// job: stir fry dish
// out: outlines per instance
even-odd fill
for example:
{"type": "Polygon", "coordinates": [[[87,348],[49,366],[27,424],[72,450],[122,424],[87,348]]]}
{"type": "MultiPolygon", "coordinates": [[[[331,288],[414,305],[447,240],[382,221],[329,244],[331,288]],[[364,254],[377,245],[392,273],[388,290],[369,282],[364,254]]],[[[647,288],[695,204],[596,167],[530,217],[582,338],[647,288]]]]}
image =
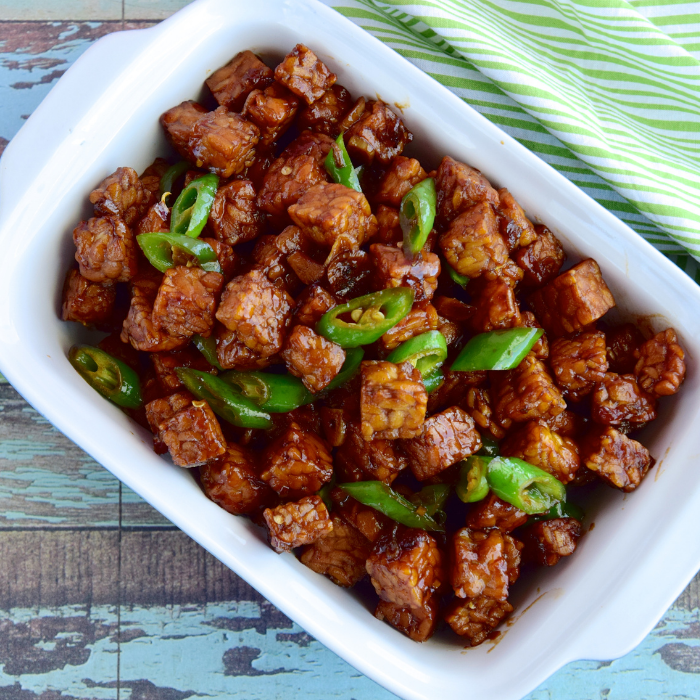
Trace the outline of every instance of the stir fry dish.
{"type": "Polygon", "coordinates": [[[442,619],[472,647],[482,643],[514,609],[508,599],[523,567],[552,566],[574,553],[584,530],[584,514],[575,503],[597,482],[627,492],[637,489],[655,461],[636,434],[657,416],[658,403],[679,390],[685,375],[684,353],[672,327],[654,335],[635,325],[604,320],[616,302],[593,258],[567,267],[563,245],[546,225],[534,224],[506,188],[496,189],[480,171],[443,153],[427,164],[403,154],[414,138],[396,109],[378,99],[352,96],[311,49],[299,44],[273,69],[245,50],[206,79],[209,104],[186,101],[163,113],[159,121],[173,149],[169,160],[159,158],[142,173],[120,166],[88,195],[95,213],[73,229],[77,266],[68,271],[63,292],[62,318],[106,333],[97,346],[75,345],[68,360],[88,384],[152,433],[154,450],[182,468],[194,469],[205,495],[231,514],[246,515],[265,530],[274,551],[295,553],[303,564],[342,587],[363,586],[374,598],[375,616],[418,642],[430,639],[442,619]]]}

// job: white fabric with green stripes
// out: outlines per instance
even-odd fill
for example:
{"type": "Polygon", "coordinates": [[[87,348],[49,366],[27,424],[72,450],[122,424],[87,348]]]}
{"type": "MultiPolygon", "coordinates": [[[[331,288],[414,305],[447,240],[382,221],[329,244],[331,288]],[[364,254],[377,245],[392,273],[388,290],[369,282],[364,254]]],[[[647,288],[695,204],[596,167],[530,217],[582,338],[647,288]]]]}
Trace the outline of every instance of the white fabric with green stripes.
{"type": "Polygon", "coordinates": [[[393,48],[545,160],[626,223],[700,282],[700,179],[700,3],[677,0],[418,0],[409,3],[389,0],[324,0],[327,4],[393,48]]]}

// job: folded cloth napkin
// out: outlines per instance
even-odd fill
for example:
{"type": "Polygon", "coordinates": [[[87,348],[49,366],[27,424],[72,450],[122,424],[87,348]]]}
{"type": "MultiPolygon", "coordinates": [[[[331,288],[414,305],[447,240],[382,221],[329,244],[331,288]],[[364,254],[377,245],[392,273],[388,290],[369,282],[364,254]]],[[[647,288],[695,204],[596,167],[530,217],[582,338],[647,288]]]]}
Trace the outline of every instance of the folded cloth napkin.
{"type": "Polygon", "coordinates": [[[700,3],[679,0],[423,0],[323,0],[425,71],[538,155],[625,222],[700,283],[700,178],[700,3]]]}

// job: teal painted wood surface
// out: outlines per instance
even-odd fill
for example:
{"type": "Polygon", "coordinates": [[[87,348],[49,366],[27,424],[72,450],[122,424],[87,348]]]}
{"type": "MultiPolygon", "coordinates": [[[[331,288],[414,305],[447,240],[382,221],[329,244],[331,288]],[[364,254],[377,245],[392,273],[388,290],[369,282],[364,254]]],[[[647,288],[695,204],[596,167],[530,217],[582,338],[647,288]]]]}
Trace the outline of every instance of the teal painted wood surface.
{"type": "MultiPolygon", "coordinates": [[[[262,699],[307,697],[311,700],[387,700],[393,696],[359,673],[304,632],[49,425],[0,376],[0,700],[67,700],[76,699],[179,700],[192,697],[262,699]]],[[[0,0],[0,152],[66,69],[91,43],[111,31],[147,26],[187,4],[187,0],[0,0]]],[[[528,696],[528,700],[671,700],[700,697],[700,579],[696,578],[652,633],[631,654],[611,662],[577,662],[568,665],[528,696]]]]}

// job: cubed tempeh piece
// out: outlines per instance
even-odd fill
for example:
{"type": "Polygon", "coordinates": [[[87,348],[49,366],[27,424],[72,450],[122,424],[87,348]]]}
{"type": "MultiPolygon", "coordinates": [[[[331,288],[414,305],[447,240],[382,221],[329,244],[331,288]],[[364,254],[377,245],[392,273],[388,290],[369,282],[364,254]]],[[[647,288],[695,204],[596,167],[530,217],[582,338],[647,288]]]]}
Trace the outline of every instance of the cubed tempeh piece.
{"type": "Polygon", "coordinates": [[[477,646],[487,639],[489,635],[513,610],[513,606],[506,601],[497,601],[484,595],[464,600],[456,599],[449,604],[444,613],[444,619],[457,634],[467,639],[471,647],[477,646]]]}
{"type": "Polygon", "coordinates": [[[383,102],[379,100],[374,102],[368,102],[359,119],[351,125],[345,134],[345,144],[353,162],[360,162],[366,164],[372,164],[375,160],[385,166],[396,156],[401,154],[406,145],[412,141],[413,137],[404,124],[400,117],[383,102]]]}
{"type": "Polygon", "coordinates": [[[216,372],[203,355],[191,344],[181,349],[170,351],[149,353],[150,360],[158,380],[164,392],[172,392],[183,386],[175,370],[182,367],[195,369],[201,371],[212,373],[216,372]]]}
{"type": "Polygon", "coordinates": [[[166,233],[170,231],[170,210],[166,204],[162,201],[158,201],[149,208],[146,213],[138,222],[134,231],[135,235],[152,232],[156,233],[161,232],[166,233]]]}
{"type": "Polygon", "coordinates": [[[423,481],[438,474],[457,462],[474,453],[480,449],[482,442],[473,420],[463,409],[454,406],[425,420],[420,435],[412,439],[402,441],[401,445],[408,457],[412,472],[419,481],[423,481]]]}
{"type": "Polygon", "coordinates": [[[333,515],[332,519],[333,527],[331,531],[318,539],[304,550],[300,558],[302,563],[317,573],[328,576],[337,585],[345,587],[352,587],[366,575],[366,561],[373,547],[367,538],[337,515],[333,515]]]}
{"type": "Polygon", "coordinates": [[[283,498],[297,498],[315,493],[326,483],[330,481],[333,473],[333,464],[329,447],[321,437],[303,428],[293,421],[285,432],[267,449],[265,453],[261,478],[275,490],[283,498]]]}
{"type": "Polygon", "coordinates": [[[360,532],[371,542],[375,542],[385,530],[395,527],[395,523],[386,516],[371,507],[363,505],[336,486],[330,493],[334,511],[338,513],[350,524],[360,532]]]}
{"type": "Polygon", "coordinates": [[[338,304],[331,294],[324,289],[320,284],[313,284],[306,288],[297,299],[297,307],[294,313],[293,322],[314,327],[324,314],[338,304]]]}
{"type": "Polygon", "coordinates": [[[150,206],[156,203],[160,198],[160,184],[163,176],[171,166],[169,162],[163,158],[157,157],[144,171],[140,176],[140,181],[146,192],[146,198],[150,206]]]}
{"type": "Polygon", "coordinates": [[[242,115],[258,127],[260,134],[260,144],[265,145],[271,145],[281,137],[291,125],[297,112],[299,104],[298,98],[283,86],[278,83],[274,83],[263,90],[253,90],[247,97],[242,115]]]}
{"type": "Polygon", "coordinates": [[[294,222],[308,238],[320,245],[330,248],[341,234],[350,235],[358,247],[375,234],[377,229],[377,223],[366,197],[361,193],[337,183],[318,183],[304,192],[294,205],[289,206],[288,213],[294,222]]]}
{"type": "Polygon", "coordinates": [[[315,53],[302,44],[297,44],[294,48],[275,69],[274,76],[277,81],[285,86],[296,95],[304,99],[307,104],[311,104],[322,97],[336,82],[336,75],[330,71],[324,63],[318,59],[315,53]]]}
{"type": "MultiPolygon", "coordinates": [[[[492,395],[492,391],[482,386],[467,386],[463,387],[464,395],[460,402],[462,406],[473,419],[477,425],[481,430],[490,432],[491,436],[496,439],[500,439],[504,437],[506,431],[496,418],[493,408],[492,395]]],[[[455,372],[458,376],[466,373],[459,372],[455,372]]]]}
{"type": "Polygon", "coordinates": [[[376,209],[376,216],[378,224],[377,242],[387,245],[396,246],[403,241],[403,233],[400,224],[400,219],[399,210],[394,208],[383,205],[379,205],[376,209]]]}
{"type": "Polygon", "coordinates": [[[544,226],[539,225],[534,228],[538,236],[533,242],[517,251],[514,255],[515,262],[524,271],[523,286],[530,289],[536,289],[548,283],[556,277],[567,257],[560,242],[549,229],[544,226]]]}
{"type": "Polygon", "coordinates": [[[567,409],[556,416],[545,419],[539,419],[539,422],[545,425],[558,434],[563,437],[571,438],[577,440],[583,436],[590,426],[590,419],[567,409]]]}
{"type": "Polygon", "coordinates": [[[567,483],[573,480],[580,465],[579,450],[575,442],[569,438],[562,437],[548,427],[535,421],[531,421],[515,432],[510,432],[500,445],[500,452],[503,456],[519,458],[546,471],[554,476],[563,483],[567,483]]]}
{"type": "Polygon", "coordinates": [[[537,237],[534,225],[526,216],[522,208],[506,188],[498,189],[499,201],[497,209],[499,216],[499,230],[510,253],[535,241],[537,237]]]}
{"type": "Polygon", "coordinates": [[[346,434],[344,442],[338,449],[334,458],[337,469],[342,473],[349,473],[356,469],[360,470],[364,479],[378,480],[390,484],[409,463],[400,446],[391,440],[376,439],[368,442],[364,440],[359,426],[351,423],[346,428],[346,434]]]}
{"type": "Polygon", "coordinates": [[[553,342],[551,349],[550,362],[555,378],[559,386],[566,391],[566,396],[576,401],[593,391],[595,384],[601,381],[608,369],[605,334],[599,331],[588,331],[577,335],[571,339],[560,338],[553,342]]]}
{"type": "Polygon", "coordinates": [[[213,501],[228,512],[236,515],[253,512],[269,502],[274,495],[270,489],[260,478],[255,471],[252,452],[234,443],[228,443],[226,452],[218,458],[200,467],[199,473],[204,493],[213,501]]]}
{"type": "Polygon", "coordinates": [[[273,82],[273,71],[250,51],[246,50],[235,55],[228,63],[217,70],[205,81],[207,86],[220,106],[224,107],[233,112],[240,111],[249,93],[256,89],[264,89],[273,82]]]}
{"type": "Polygon", "coordinates": [[[447,225],[461,213],[479,203],[489,203],[496,207],[499,203],[498,193],[491,185],[481,172],[463,163],[457,161],[446,155],[441,162],[436,175],[437,205],[438,218],[443,225],[447,225]]]}
{"type": "Polygon", "coordinates": [[[502,500],[490,491],[487,497],[475,504],[475,508],[468,513],[465,524],[469,528],[475,530],[487,530],[495,528],[503,532],[508,533],[526,523],[529,516],[512,505],[502,500]]]}
{"type": "Polygon", "coordinates": [[[285,334],[290,322],[294,302],[287,292],[271,283],[261,270],[254,270],[235,278],[226,286],[215,317],[230,330],[235,331],[247,347],[266,358],[280,352],[283,346],[285,334]]]}
{"type": "Polygon", "coordinates": [[[213,328],[216,305],[223,285],[223,275],[216,272],[208,272],[200,268],[194,267],[175,266],[166,271],[153,307],[153,324],[170,336],[186,338],[196,334],[208,336],[213,328]]]}
{"type": "Polygon", "coordinates": [[[509,427],[510,421],[516,422],[552,418],[566,409],[566,403],[543,363],[536,358],[533,353],[529,353],[515,369],[491,373],[493,407],[498,422],[505,427],[509,427]]]}
{"type": "Polygon", "coordinates": [[[76,249],[75,258],[79,265],[80,275],[93,282],[127,282],[136,274],[138,265],[137,256],[137,245],[131,230],[121,218],[111,216],[95,218],[80,222],[73,232],[73,239],[76,249]]]}
{"type": "Polygon", "coordinates": [[[498,223],[492,206],[487,202],[480,202],[465,211],[452,221],[448,228],[438,241],[449,265],[461,274],[471,278],[477,277],[488,270],[492,270],[504,265],[508,259],[508,251],[499,232],[498,223]]]}
{"type": "Polygon", "coordinates": [[[258,207],[277,220],[287,220],[287,207],[293,204],[309,189],[318,183],[327,182],[329,178],[324,166],[324,161],[334,142],[329,136],[305,131],[283,151],[279,158],[274,161],[265,175],[258,196],[258,207]]]}
{"type": "Polygon", "coordinates": [[[379,289],[401,287],[408,287],[414,290],[416,302],[430,300],[433,296],[437,288],[437,279],[440,273],[440,260],[436,254],[424,252],[409,261],[401,248],[379,244],[372,244],[369,249],[374,261],[376,276],[375,287],[379,289]]]}
{"type": "Polygon", "coordinates": [[[160,437],[167,447],[174,462],[177,466],[189,468],[200,465],[221,455],[226,451],[226,443],[217,419],[206,401],[193,401],[191,405],[182,409],[169,419],[160,424],[160,437]]]}
{"type": "Polygon", "coordinates": [[[333,528],[333,522],[323,501],[320,497],[314,495],[303,498],[296,502],[290,502],[282,504],[274,508],[267,508],[263,513],[264,519],[267,526],[270,543],[273,549],[279,553],[290,551],[294,548],[312,543],[331,532],[333,528]]]}
{"type": "Polygon", "coordinates": [[[685,377],[686,368],[684,351],[678,342],[677,334],[674,329],[668,328],[647,341],[638,350],[638,360],[634,370],[640,386],[647,392],[657,396],[666,396],[675,394],[679,389],[685,377]]]}
{"type": "Polygon", "coordinates": [[[238,114],[229,112],[222,106],[213,111],[202,116],[194,125],[189,143],[189,155],[199,167],[203,167],[223,178],[229,178],[241,173],[254,162],[256,153],[255,148],[259,140],[259,128],[238,114]]]}
{"type": "Polygon", "coordinates": [[[145,408],[146,416],[152,432],[157,436],[160,432],[160,426],[181,410],[189,407],[194,399],[193,395],[188,391],[184,390],[179,392],[171,394],[166,397],[156,399],[146,404],[145,408]]]}
{"type": "Polygon", "coordinates": [[[397,365],[384,361],[363,361],[361,367],[362,382],[361,397],[362,436],[365,440],[411,438],[420,434],[427,407],[427,394],[419,371],[408,362],[397,365]]]}
{"type": "Polygon", "coordinates": [[[136,224],[143,216],[149,205],[149,197],[150,193],[146,192],[136,171],[128,167],[121,167],[107,177],[90,193],[89,200],[94,205],[95,217],[108,216],[120,218],[130,227],[136,224]]]}
{"type": "Polygon", "coordinates": [[[501,278],[496,278],[479,285],[478,291],[472,299],[475,310],[470,319],[470,323],[475,333],[482,333],[494,330],[518,327],[522,325],[522,319],[515,294],[511,286],[501,278]]]}
{"type": "Polygon", "coordinates": [[[516,581],[519,573],[521,542],[498,530],[481,531],[462,528],[454,534],[452,541],[451,572],[451,583],[458,598],[472,598],[483,595],[497,600],[506,601],[508,594],[509,586],[516,581]]]}
{"type": "Polygon", "coordinates": [[[600,318],[616,305],[613,296],[602,278],[599,266],[593,259],[587,259],[560,275],[544,287],[534,292],[528,299],[537,318],[548,333],[559,336],[580,331],[600,318]]]}
{"type": "MultiPolygon", "coordinates": [[[[531,350],[536,357],[541,360],[549,359],[550,353],[550,348],[548,339],[545,332],[533,346],[531,350]]],[[[542,328],[532,311],[525,311],[520,314],[520,327],[535,328],[542,328]]]]}
{"type": "Polygon", "coordinates": [[[301,378],[304,384],[311,392],[316,393],[325,388],[339,372],[345,360],[345,351],[337,344],[319,335],[308,326],[298,325],[293,328],[286,341],[285,348],[281,354],[291,375],[301,378]]]}
{"type": "Polygon", "coordinates": [[[407,340],[418,335],[434,330],[438,329],[439,317],[436,308],[430,303],[426,301],[422,301],[414,304],[411,310],[402,320],[388,331],[382,335],[381,340],[382,346],[387,350],[392,350],[407,340]]]}
{"type": "Polygon", "coordinates": [[[149,298],[149,293],[136,286],[133,286],[131,302],[128,314],[124,321],[121,337],[123,342],[130,342],[135,349],[146,352],[159,352],[172,350],[180,348],[188,343],[188,338],[173,337],[160,330],[153,322],[153,305],[149,298]]]}
{"type": "Polygon", "coordinates": [[[81,275],[78,270],[72,269],[67,273],[62,294],[62,321],[75,321],[87,326],[103,323],[109,319],[114,308],[116,296],[116,285],[111,282],[92,282],[81,275]]]}
{"type": "Polygon", "coordinates": [[[300,108],[297,121],[297,125],[300,130],[310,129],[315,132],[325,134],[333,138],[337,137],[339,133],[339,126],[344,116],[353,104],[352,95],[342,86],[336,83],[319,98],[309,105],[304,105],[300,108]]]}
{"type": "Polygon", "coordinates": [[[239,337],[237,332],[228,330],[225,326],[217,323],[216,330],[217,359],[223,369],[235,369],[243,371],[250,370],[261,370],[280,360],[278,355],[264,356],[258,352],[251,350],[239,337]]]}
{"type": "Polygon", "coordinates": [[[342,408],[334,408],[323,405],[320,409],[320,415],[324,438],[331,447],[340,447],[345,443],[348,426],[348,417],[342,408]]]}
{"type": "Polygon", "coordinates": [[[569,556],[574,553],[579,539],[582,533],[581,523],[575,518],[557,518],[535,523],[525,529],[522,535],[524,550],[523,554],[525,559],[533,561],[541,566],[552,566],[558,563],[561,557],[569,556]]]}
{"type": "Polygon", "coordinates": [[[599,427],[590,432],[583,440],[581,444],[581,456],[583,464],[605,481],[610,485],[626,492],[630,492],[636,489],[654,462],[649,452],[643,445],[621,433],[613,427],[599,427]]]}
{"type": "Polygon", "coordinates": [[[341,302],[369,293],[372,289],[374,270],[373,259],[368,253],[361,249],[345,250],[335,255],[331,252],[325,270],[325,284],[330,292],[341,302]]]}
{"type": "Polygon", "coordinates": [[[422,608],[434,592],[441,587],[445,578],[443,567],[443,556],[435,539],[424,530],[395,527],[381,535],[375,542],[371,554],[367,560],[366,567],[375,590],[381,599],[402,606],[422,608]]]}
{"type": "Polygon", "coordinates": [[[186,159],[192,160],[189,144],[196,122],[208,112],[203,106],[193,101],[186,101],[161,114],[160,123],[165,131],[168,138],[177,152],[186,159]]]}
{"type": "Polygon", "coordinates": [[[645,338],[636,326],[631,323],[621,325],[606,329],[605,333],[607,348],[607,356],[609,371],[620,374],[630,374],[634,372],[637,361],[637,351],[645,343],[645,338]]]}
{"type": "Polygon", "coordinates": [[[433,595],[420,607],[402,606],[382,600],[378,602],[374,615],[377,619],[385,621],[415,642],[424,642],[433,636],[439,619],[438,615],[439,609],[437,596],[433,595]]]}
{"type": "Polygon", "coordinates": [[[619,424],[626,420],[632,423],[642,423],[656,419],[657,414],[656,398],[652,395],[645,392],[639,385],[634,375],[619,375],[608,371],[596,386],[592,399],[591,414],[594,421],[603,424],[619,424]]]}
{"type": "Polygon", "coordinates": [[[208,221],[218,239],[232,246],[252,240],[259,236],[264,230],[264,216],[258,209],[256,192],[252,182],[248,180],[236,180],[218,189],[216,196],[213,203],[208,221]]]}
{"type": "Polygon", "coordinates": [[[263,272],[270,282],[284,290],[294,293],[300,285],[299,279],[291,269],[285,258],[285,254],[278,248],[277,243],[280,236],[266,234],[259,237],[253,250],[252,257],[258,269],[263,272]]]}
{"type": "Polygon", "coordinates": [[[426,178],[427,174],[418,160],[397,155],[391,162],[388,168],[383,175],[373,200],[378,203],[388,205],[398,209],[403,198],[413,187],[426,178]]]}

